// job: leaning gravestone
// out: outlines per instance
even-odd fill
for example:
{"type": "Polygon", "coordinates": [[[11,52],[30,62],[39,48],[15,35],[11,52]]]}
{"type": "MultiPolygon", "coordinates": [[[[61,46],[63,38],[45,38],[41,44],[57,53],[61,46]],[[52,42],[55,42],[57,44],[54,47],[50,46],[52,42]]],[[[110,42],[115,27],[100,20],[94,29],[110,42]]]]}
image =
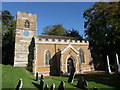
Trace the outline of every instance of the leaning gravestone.
{"type": "Polygon", "coordinates": [[[58,90],[64,90],[65,86],[65,85],[64,81],[61,81],[60,86],[59,84],[58,90]]]}
{"type": "Polygon", "coordinates": [[[78,81],[77,86],[78,88],[87,89],[88,85],[88,83],[82,76],[78,81]]]}
{"type": "Polygon", "coordinates": [[[68,79],[68,83],[72,83],[74,79],[75,73],[75,68],[72,68],[70,75],[68,79]]]}
{"type": "Polygon", "coordinates": [[[44,82],[44,80],[42,78],[40,81],[40,90],[43,90],[44,82]]]}
{"type": "Polygon", "coordinates": [[[36,81],[38,81],[39,80],[38,75],[38,71],[36,74],[36,81]]]}
{"type": "Polygon", "coordinates": [[[21,78],[20,78],[18,83],[16,87],[16,90],[20,90],[22,88],[23,84],[23,82],[21,78]]]}
{"type": "Polygon", "coordinates": [[[84,86],[87,87],[88,87],[88,83],[84,78],[84,86]]]}
{"type": "Polygon", "coordinates": [[[116,66],[115,70],[116,74],[120,74],[120,65],[116,65],[116,66]]]}
{"type": "Polygon", "coordinates": [[[120,74],[120,65],[118,65],[118,74],[120,74]]]}
{"type": "Polygon", "coordinates": [[[43,75],[42,74],[40,79],[43,79],[43,75]]]}
{"type": "Polygon", "coordinates": [[[48,85],[47,83],[44,88],[44,90],[49,90],[48,85]]]}
{"type": "Polygon", "coordinates": [[[50,90],[54,90],[55,88],[55,84],[53,83],[50,88],[50,90]]]}
{"type": "Polygon", "coordinates": [[[109,56],[107,54],[107,72],[110,74],[112,74],[109,61],[109,56]]]}
{"type": "Polygon", "coordinates": [[[118,54],[116,54],[116,73],[119,74],[120,74],[120,66],[119,61],[118,54]]]}

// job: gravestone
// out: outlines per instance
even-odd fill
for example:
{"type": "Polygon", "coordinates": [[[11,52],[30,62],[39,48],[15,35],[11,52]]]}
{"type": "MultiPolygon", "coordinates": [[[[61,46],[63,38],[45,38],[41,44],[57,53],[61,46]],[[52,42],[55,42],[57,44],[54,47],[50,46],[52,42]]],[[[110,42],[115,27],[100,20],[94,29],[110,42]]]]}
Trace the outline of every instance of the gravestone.
{"type": "Polygon", "coordinates": [[[47,83],[44,88],[44,90],[49,90],[48,85],[47,83]]]}
{"type": "Polygon", "coordinates": [[[112,74],[109,62],[109,56],[107,54],[107,70],[109,74],[112,74]]]}
{"type": "Polygon", "coordinates": [[[120,64],[118,67],[118,74],[120,74],[120,64]]]}
{"type": "Polygon", "coordinates": [[[42,74],[40,79],[43,79],[43,75],[42,74]]]}
{"type": "Polygon", "coordinates": [[[23,82],[21,78],[20,78],[18,83],[16,87],[16,90],[20,90],[22,88],[23,84],[23,82]]]}
{"type": "Polygon", "coordinates": [[[55,88],[55,84],[53,83],[50,88],[50,90],[54,90],[55,88]]]}
{"type": "Polygon", "coordinates": [[[120,74],[120,65],[117,65],[116,68],[116,74],[120,74]]]}
{"type": "Polygon", "coordinates": [[[40,81],[40,90],[43,90],[44,82],[44,80],[42,78],[40,81]]]}
{"type": "Polygon", "coordinates": [[[72,68],[70,75],[68,79],[68,83],[72,83],[74,79],[75,73],[75,68],[72,68]]]}
{"type": "Polygon", "coordinates": [[[36,76],[36,81],[38,81],[39,80],[38,73],[37,71],[36,76]]]}
{"type": "Polygon", "coordinates": [[[78,81],[77,86],[78,88],[87,89],[88,85],[88,83],[82,76],[78,81]]]}
{"type": "Polygon", "coordinates": [[[84,83],[85,87],[88,87],[88,83],[87,80],[84,80],[84,83]]]}
{"type": "Polygon", "coordinates": [[[65,86],[65,85],[64,81],[61,81],[60,86],[59,84],[58,90],[64,90],[65,86]]]}
{"type": "Polygon", "coordinates": [[[116,73],[119,74],[120,74],[120,66],[119,61],[118,54],[116,54],[116,73]]]}
{"type": "Polygon", "coordinates": [[[100,90],[98,88],[94,87],[93,90],[100,90]]]}

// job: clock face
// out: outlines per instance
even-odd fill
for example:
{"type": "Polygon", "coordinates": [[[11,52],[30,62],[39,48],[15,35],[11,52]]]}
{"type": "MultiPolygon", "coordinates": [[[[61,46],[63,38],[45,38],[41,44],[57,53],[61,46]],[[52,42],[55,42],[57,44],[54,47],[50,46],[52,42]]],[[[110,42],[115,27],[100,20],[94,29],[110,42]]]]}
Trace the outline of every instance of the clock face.
{"type": "Polygon", "coordinates": [[[29,31],[24,31],[23,34],[25,36],[29,36],[30,32],[29,34],[29,31]]]}

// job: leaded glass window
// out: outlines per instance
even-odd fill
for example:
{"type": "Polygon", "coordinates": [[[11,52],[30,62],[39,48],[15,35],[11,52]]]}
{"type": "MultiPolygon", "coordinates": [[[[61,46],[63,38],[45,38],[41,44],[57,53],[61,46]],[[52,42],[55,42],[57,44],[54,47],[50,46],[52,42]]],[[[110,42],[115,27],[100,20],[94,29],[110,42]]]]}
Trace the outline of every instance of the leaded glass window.
{"type": "Polygon", "coordinates": [[[79,53],[80,61],[81,63],[85,63],[83,50],[81,49],[80,48],[79,53]]]}
{"type": "Polygon", "coordinates": [[[51,57],[50,52],[48,50],[45,55],[45,64],[48,65],[49,65],[49,64],[51,57]]]}

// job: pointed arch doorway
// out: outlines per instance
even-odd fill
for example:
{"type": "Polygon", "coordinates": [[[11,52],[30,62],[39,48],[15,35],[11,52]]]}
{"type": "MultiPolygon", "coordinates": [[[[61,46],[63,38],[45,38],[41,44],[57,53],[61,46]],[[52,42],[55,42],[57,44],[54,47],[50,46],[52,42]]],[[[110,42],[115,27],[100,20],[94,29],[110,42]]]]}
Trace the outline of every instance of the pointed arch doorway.
{"type": "Polygon", "coordinates": [[[75,68],[74,60],[70,57],[67,59],[67,73],[71,73],[71,71],[74,67],[75,68]]]}

